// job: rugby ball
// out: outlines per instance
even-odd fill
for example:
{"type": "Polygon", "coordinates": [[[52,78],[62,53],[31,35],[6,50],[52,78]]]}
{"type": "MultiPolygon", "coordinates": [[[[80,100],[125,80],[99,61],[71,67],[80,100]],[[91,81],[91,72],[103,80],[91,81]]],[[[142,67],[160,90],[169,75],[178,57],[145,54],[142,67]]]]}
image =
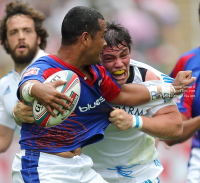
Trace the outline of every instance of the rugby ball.
{"type": "MultiPolygon", "coordinates": [[[[56,87],[56,89],[57,91],[66,95],[72,98],[73,100],[70,104],[69,103],[70,107],[67,111],[66,109],[63,114],[59,113],[56,109],[53,109],[53,111],[56,115],[56,117],[51,116],[47,111],[45,107],[36,100],[34,100],[33,107],[33,116],[36,123],[37,124],[42,127],[51,127],[59,124],[69,117],[72,112],[74,111],[77,104],[79,100],[80,94],[80,90],[81,90],[80,86],[80,82],[79,78],[77,74],[70,70],[64,70],[55,73],[49,77],[43,82],[46,83],[58,80],[62,80],[66,81],[66,84],[56,87]]],[[[68,103],[67,100],[66,103],[68,103]]]]}

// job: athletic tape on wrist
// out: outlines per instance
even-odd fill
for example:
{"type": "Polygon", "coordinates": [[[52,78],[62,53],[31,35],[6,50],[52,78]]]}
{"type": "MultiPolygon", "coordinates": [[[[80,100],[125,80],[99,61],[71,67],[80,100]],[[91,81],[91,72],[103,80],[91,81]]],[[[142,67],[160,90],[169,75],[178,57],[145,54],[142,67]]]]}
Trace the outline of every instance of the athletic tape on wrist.
{"type": "Polygon", "coordinates": [[[24,100],[25,101],[29,103],[33,102],[34,101],[34,97],[33,97],[28,93],[31,93],[30,89],[31,89],[33,85],[34,84],[27,82],[29,83],[26,83],[22,90],[22,96],[24,100]],[[31,85],[31,88],[30,87],[31,85]]]}
{"type": "Polygon", "coordinates": [[[171,98],[171,93],[170,95],[171,91],[170,93],[170,87],[168,86],[162,86],[162,97],[163,99],[170,98],[171,98]]]}
{"type": "Polygon", "coordinates": [[[141,116],[133,115],[132,116],[132,128],[141,129],[142,129],[143,123],[142,117],[141,116]]]}
{"type": "Polygon", "coordinates": [[[170,86],[162,86],[162,98],[165,99],[170,98],[171,100],[174,96],[175,92],[175,90],[173,86],[172,85],[170,86]],[[172,93],[171,90],[172,88],[174,91],[172,93]]]}
{"type": "Polygon", "coordinates": [[[36,83],[31,83],[28,90],[28,94],[32,97],[31,92],[32,86],[36,83]]]}
{"type": "Polygon", "coordinates": [[[172,84],[171,87],[173,90],[173,98],[176,94],[176,90],[172,84]]]}
{"type": "Polygon", "coordinates": [[[149,85],[151,86],[146,86],[149,91],[150,95],[150,101],[153,101],[158,99],[159,97],[158,91],[157,90],[157,86],[155,85],[149,85]]]}

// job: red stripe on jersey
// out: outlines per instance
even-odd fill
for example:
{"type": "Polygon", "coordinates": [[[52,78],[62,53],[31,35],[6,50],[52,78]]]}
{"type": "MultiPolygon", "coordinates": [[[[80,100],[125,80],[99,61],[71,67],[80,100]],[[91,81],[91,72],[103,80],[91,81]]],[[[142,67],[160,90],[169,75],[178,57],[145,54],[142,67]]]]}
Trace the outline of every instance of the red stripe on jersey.
{"type": "Polygon", "coordinates": [[[44,79],[45,80],[50,76],[57,72],[63,70],[59,68],[50,68],[46,70],[45,70],[43,74],[42,75],[42,76],[44,79]]]}
{"type": "Polygon", "coordinates": [[[196,88],[196,83],[194,84],[190,87],[188,88],[184,94],[183,104],[185,109],[186,107],[186,112],[184,112],[186,113],[182,112],[188,119],[192,117],[192,106],[194,99],[195,92],[196,88]]]}
{"type": "Polygon", "coordinates": [[[83,75],[79,70],[79,69],[65,62],[56,56],[54,55],[47,55],[56,61],[60,64],[69,69],[79,74],[83,75]]]}
{"type": "Polygon", "coordinates": [[[179,71],[183,71],[185,66],[185,65],[189,59],[195,55],[196,54],[189,54],[191,55],[182,56],[184,57],[180,58],[175,67],[172,73],[172,76],[174,79],[179,71]]]}
{"type": "MultiPolygon", "coordinates": [[[[84,79],[86,76],[77,68],[65,62],[59,58],[54,55],[47,55],[50,57],[60,64],[69,69],[73,71],[78,74],[78,75],[84,79]]],[[[88,79],[84,81],[89,84],[91,87],[95,81],[96,81],[97,77],[96,73],[94,71],[91,66],[87,66],[89,67],[89,71],[93,74],[93,80],[91,81],[88,79]]]]}
{"type": "Polygon", "coordinates": [[[117,97],[121,91],[121,90],[118,85],[117,86],[107,74],[106,76],[106,69],[102,66],[98,65],[98,67],[101,73],[102,77],[102,82],[100,86],[100,91],[101,89],[102,94],[106,101],[111,101],[117,97]]]}

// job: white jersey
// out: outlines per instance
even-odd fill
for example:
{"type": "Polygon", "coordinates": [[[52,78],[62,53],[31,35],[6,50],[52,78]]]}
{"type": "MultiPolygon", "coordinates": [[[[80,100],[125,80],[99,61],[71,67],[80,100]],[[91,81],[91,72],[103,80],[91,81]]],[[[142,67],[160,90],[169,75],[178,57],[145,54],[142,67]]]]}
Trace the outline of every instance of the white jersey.
{"type": "MultiPolygon", "coordinates": [[[[13,69],[8,74],[1,78],[0,83],[0,124],[1,125],[8,127],[12,129],[15,129],[16,125],[16,123],[15,123],[12,115],[12,111],[18,100],[17,97],[16,93],[21,76],[13,69]]],[[[32,62],[33,62],[42,56],[47,55],[43,50],[39,50],[38,54],[35,57],[32,62]]]]}
{"type": "MultiPolygon", "coordinates": [[[[153,137],[146,134],[136,129],[131,129],[123,131],[119,130],[116,126],[110,125],[105,129],[104,139],[97,143],[87,146],[83,148],[83,153],[91,157],[94,163],[93,167],[98,173],[98,170],[102,171],[104,169],[111,169],[120,166],[125,167],[129,167],[133,165],[149,163],[157,159],[158,157],[158,153],[155,147],[155,142],[153,137]]],[[[135,115],[143,115],[151,117],[160,109],[166,106],[171,105],[176,105],[174,101],[167,102],[166,104],[164,100],[157,100],[159,101],[150,102],[141,106],[131,107],[116,105],[114,107],[123,109],[130,114],[135,115]]],[[[158,83],[165,84],[163,80],[174,81],[169,77],[167,76],[148,65],[137,61],[131,60],[130,66],[134,66],[134,78],[132,83],[141,83],[143,82],[141,74],[138,67],[153,71],[160,79],[160,81],[156,81],[157,85],[158,83]]],[[[150,81],[147,83],[154,83],[154,81],[150,81]]]]}

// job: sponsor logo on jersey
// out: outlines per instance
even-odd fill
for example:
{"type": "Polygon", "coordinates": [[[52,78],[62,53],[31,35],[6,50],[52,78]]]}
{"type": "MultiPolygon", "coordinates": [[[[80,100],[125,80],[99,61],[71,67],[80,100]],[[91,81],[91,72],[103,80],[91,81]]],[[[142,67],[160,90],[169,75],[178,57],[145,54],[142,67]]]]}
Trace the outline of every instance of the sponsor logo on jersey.
{"type": "Polygon", "coordinates": [[[142,108],[134,107],[120,106],[112,106],[119,109],[123,109],[125,111],[129,114],[134,115],[144,115],[147,113],[145,112],[144,111],[142,108]]]}
{"type": "Polygon", "coordinates": [[[3,95],[5,95],[11,92],[10,87],[9,85],[4,92],[3,95]]]}
{"type": "Polygon", "coordinates": [[[41,68],[31,68],[29,69],[24,73],[22,78],[26,77],[27,76],[34,75],[38,75],[38,73],[40,69],[41,68]]]}
{"type": "Polygon", "coordinates": [[[101,96],[100,98],[96,100],[93,104],[88,104],[86,105],[88,106],[84,107],[79,106],[80,113],[81,112],[85,112],[94,108],[95,108],[105,101],[105,99],[101,96]]]}

